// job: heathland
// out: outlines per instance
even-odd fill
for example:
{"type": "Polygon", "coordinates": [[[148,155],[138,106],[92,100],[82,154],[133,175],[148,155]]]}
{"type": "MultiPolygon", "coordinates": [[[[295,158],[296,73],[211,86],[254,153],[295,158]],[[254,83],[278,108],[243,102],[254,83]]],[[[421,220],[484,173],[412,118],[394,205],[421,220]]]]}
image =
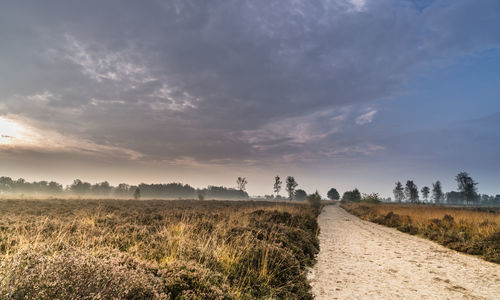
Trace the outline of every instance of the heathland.
{"type": "Polygon", "coordinates": [[[449,248],[470,254],[479,255],[486,260],[500,264],[500,213],[496,210],[485,208],[446,207],[434,205],[365,203],[358,203],[348,202],[341,204],[343,208],[362,219],[398,229],[400,231],[427,238],[449,248]]]}
{"type": "Polygon", "coordinates": [[[0,200],[0,299],[204,299],[261,298],[312,299],[310,287],[306,278],[306,267],[312,265],[319,250],[317,211],[306,204],[298,204],[245,201],[205,201],[183,200],[176,201],[148,200],[0,200]]]}

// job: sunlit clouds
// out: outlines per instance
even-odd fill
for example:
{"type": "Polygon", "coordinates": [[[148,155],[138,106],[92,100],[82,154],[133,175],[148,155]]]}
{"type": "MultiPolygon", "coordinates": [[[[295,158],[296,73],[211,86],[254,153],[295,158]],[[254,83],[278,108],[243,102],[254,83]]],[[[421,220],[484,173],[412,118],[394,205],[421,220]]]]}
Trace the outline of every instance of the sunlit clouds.
{"type": "Polygon", "coordinates": [[[21,153],[24,152],[43,152],[66,153],[71,153],[75,154],[118,158],[135,160],[142,158],[141,154],[131,150],[109,145],[96,144],[88,140],[71,136],[66,136],[54,131],[37,128],[27,124],[20,120],[12,119],[0,117],[0,132],[1,136],[0,143],[0,151],[4,150],[21,153]]]}
{"type": "Polygon", "coordinates": [[[22,128],[17,124],[16,123],[5,118],[0,118],[0,143],[1,147],[4,145],[14,145],[16,144],[18,140],[23,139],[22,132],[22,128]]]}

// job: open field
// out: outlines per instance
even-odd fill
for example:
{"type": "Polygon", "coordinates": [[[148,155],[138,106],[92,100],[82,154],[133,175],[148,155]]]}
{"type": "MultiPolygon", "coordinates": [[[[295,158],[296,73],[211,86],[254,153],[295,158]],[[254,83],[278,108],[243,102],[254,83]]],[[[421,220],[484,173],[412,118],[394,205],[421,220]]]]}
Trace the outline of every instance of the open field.
{"type": "Polygon", "coordinates": [[[452,249],[470,254],[479,255],[489,261],[500,263],[500,213],[491,211],[480,211],[472,209],[421,205],[397,204],[343,203],[341,207],[365,220],[396,228],[401,231],[428,238],[452,249]]]}
{"type": "Polygon", "coordinates": [[[321,250],[310,276],[313,292],[317,299],[419,299],[497,299],[500,294],[500,265],[485,261],[480,258],[454,251],[429,240],[397,231],[396,229],[363,220],[336,206],[326,206],[319,218],[321,229],[319,237],[321,250]]]}
{"type": "Polygon", "coordinates": [[[306,277],[305,267],[312,265],[319,248],[317,236],[319,230],[315,213],[308,205],[245,201],[170,201],[152,200],[144,201],[122,200],[1,200],[0,208],[0,299],[23,299],[28,298],[49,299],[174,299],[201,298],[205,299],[262,298],[310,299],[312,295],[306,277]]]}

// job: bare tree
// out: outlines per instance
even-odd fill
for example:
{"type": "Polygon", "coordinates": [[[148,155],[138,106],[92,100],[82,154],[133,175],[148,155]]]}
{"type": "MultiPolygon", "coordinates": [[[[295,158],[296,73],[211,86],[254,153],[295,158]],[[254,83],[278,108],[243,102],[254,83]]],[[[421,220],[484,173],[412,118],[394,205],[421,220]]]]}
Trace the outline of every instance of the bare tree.
{"type": "Polygon", "coordinates": [[[238,177],[236,181],[238,189],[241,191],[245,191],[246,189],[246,184],[248,183],[245,177],[238,177]]]}

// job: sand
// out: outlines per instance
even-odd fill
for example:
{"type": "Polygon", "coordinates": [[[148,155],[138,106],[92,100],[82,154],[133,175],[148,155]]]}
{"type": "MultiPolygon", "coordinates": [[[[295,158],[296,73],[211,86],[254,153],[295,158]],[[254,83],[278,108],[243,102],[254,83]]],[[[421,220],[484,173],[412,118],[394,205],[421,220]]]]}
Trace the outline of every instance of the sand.
{"type": "Polygon", "coordinates": [[[317,263],[309,275],[316,299],[500,299],[500,265],[488,262],[476,257],[453,251],[428,240],[397,231],[397,230],[362,220],[348,213],[338,206],[326,206],[318,219],[321,227],[320,240],[320,250],[317,263]]]}

